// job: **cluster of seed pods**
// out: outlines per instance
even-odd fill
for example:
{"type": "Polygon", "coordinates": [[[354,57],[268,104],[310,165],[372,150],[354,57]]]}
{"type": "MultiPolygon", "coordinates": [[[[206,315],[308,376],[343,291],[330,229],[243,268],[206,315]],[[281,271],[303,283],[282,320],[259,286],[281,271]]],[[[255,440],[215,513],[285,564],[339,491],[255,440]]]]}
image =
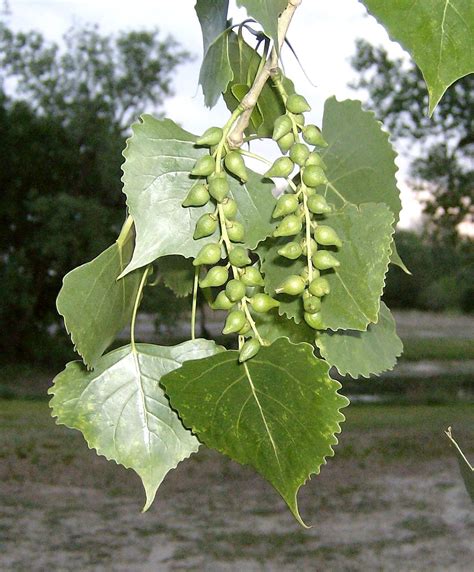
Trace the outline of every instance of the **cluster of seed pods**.
{"type": "Polygon", "coordinates": [[[213,212],[202,215],[197,221],[194,234],[195,241],[210,236],[219,231],[220,237],[214,242],[209,242],[203,246],[193,262],[194,266],[205,267],[206,271],[198,283],[201,288],[219,288],[220,290],[211,306],[215,309],[228,311],[223,331],[224,334],[237,334],[241,337],[239,361],[243,362],[256,355],[264,342],[259,335],[250,311],[262,313],[278,306],[279,302],[263,292],[254,293],[255,289],[264,285],[264,280],[260,272],[253,264],[245,245],[245,230],[243,224],[237,220],[238,207],[230,192],[229,177],[234,177],[242,184],[247,181],[247,169],[239,151],[227,149],[225,132],[220,127],[211,127],[196,141],[197,145],[209,147],[209,154],[204,155],[198,159],[190,174],[197,179],[182,203],[184,207],[200,207],[212,202],[215,208],[213,212]]]}
{"type": "Polygon", "coordinates": [[[273,218],[282,218],[274,233],[274,237],[288,237],[289,241],[278,250],[278,254],[292,260],[305,256],[306,264],[301,274],[289,274],[276,290],[276,293],[301,297],[304,310],[304,318],[307,324],[314,329],[325,329],[321,316],[321,298],[329,293],[330,287],[328,280],[320,273],[332,270],[340,265],[339,261],[332,251],[343,244],[334,229],[324,222],[324,217],[332,211],[324,196],[318,193],[318,188],[329,183],[325,173],[326,165],[316,149],[327,145],[316,125],[305,125],[303,113],[311,110],[305,98],[297,93],[288,97],[286,101],[286,113],[276,119],[274,126],[273,139],[276,140],[283,155],[275,161],[264,176],[271,177],[292,178],[290,189],[278,198],[273,214],[273,218]],[[293,175],[296,166],[300,172],[293,175]]]}

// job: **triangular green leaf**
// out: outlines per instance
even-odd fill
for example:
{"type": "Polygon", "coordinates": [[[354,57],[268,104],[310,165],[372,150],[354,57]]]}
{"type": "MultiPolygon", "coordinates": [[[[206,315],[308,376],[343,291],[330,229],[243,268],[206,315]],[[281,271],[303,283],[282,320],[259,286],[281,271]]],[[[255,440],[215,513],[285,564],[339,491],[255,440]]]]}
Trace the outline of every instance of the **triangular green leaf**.
{"type": "MultiPolygon", "coordinates": [[[[251,86],[257,73],[261,60],[261,56],[248,44],[244,41],[239,39],[235,33],[231,33],[229,37],[229,55],[233,74],[233,78],[223,95],[225,103],[230,111],[234,111],[245,94],[242,86],[251,86]]],[[[281,97],[270,79],[268,80],[261,92],[257,103],[258,114],[252,114],[252,120],[246,130],[246,135],[257,134],[261,137],[271,137],[273,132],[273,126],[275,119],[286,112],[285,107],[281,97]]],[[[282,82],[288,94],[294,93],[294,84],[283,75],[282,82]]]]}
{"type": "Polygon", "coordinates": [[[227,15],[228,9],[228,0],[197,0],[195,8],[202,29],[203,43],[203,58],[199,78],[199,82],[202,87],[206,106],[213,107],[217,102],[221,92],[225,91],[229,82],[232,78],[232,70],[230,66],[228,47],[227,15]]]}
{"type": "Polygon", "coordinates": [[[278,18],[288,4],[288,0],[237,0],[237,5],[245,8],[249,16],[255,19],[262,27],[265,34],[273,40],[278,51],[278,18]]]}
{"type": "Polygon", "coordinates": [[[385,277],[390,260],[394,218],[392,213],[385,204],[367,203],[357,207],[349,205],[328,215],[326,221],[338,234],[343,243],[336,255],[341,265],[334,270],[325,274],[331,288],[330,293],[323,297],[321,311],[323,321],[327,328],[333,330],[345,329],[366,330],[368,324],[378,320],[380,300],[385,284],[385,277]]]}
{"type": "Polygon", "coordinates": [[[328,376],[329,365],[313,356],[311,345],[303,343],[295,345],[284,339],[279,339],[270,346],[262,348],[256,356],[244,364],[238,364],[238,351],[227,351],[206,359],[187,363],[161,380],[171,402],[186,426],[193,430],[202,442],[241,463],[251,465],[274,486],[284,499],[297,520],[303,525],[297,506],[297,492],[311,474],[318,473],[327,456],[333,456],[332,446],[337,443],[336,434],[340,432],[340,424],[345,418],[339,410],[348,405],[348,400],[336,392],[342,386],[328,376]]]}
{"type": "Polygon", "coordinates": [[[57,423],[81,431],[89,446],[105,457],[135,471],[142,479],[147,498],[144,510],[148,509],[154,499],[157,490],[168,471],[176,467],[179,462],[198,450],[199,443],[192,433],[185,429],[177,415],[170,407],[167,399],[159,385],[160,379],[163,375],[179,367],[185,360],[203,358],[220,351],[219,347],[207,340],[194,340],[172,347],[161,347],[148,344],[138,344],[135,350],[130,346],[125,346],[102,357],[93,372],[87,371],[80,362],[70,362],[64,371],[58,375],[49,391],[53,396],[50,403],[53,417],[57,417],[57,423]]]}
{"type": "MultiPolygon", "coordinates": [[[[335,229],[344,244],[334,253],[340,262],[340,266],[336,270],[323,273],[331,285],[331,292],[323,298],[321,311],[326,328],[333,330],[346,329],[365,330],[370,322],[376,322],[378,317],[380,298],[383,291],[385,277],[390,259],[393,230],[393,215],[385,204],[368,203],[357,207],[348,204],[342,209],[327,216],[325,222],[335,229]]],[[[265,289],[272,296],[288,274],[299,274],[305,265],[305,259],[301,257],[293,262],[278,255],[277,250],[285,243],[285,239],[268,239],[257,248],[262,261],[262,269],[265,275],[265,289]]],[[[299,324],[303,319],[303,308],[301,298],[287,295],[276,295],[280,302],[279,313],[294,319],[299,324]]]]}
{"type": "Polygon", "coordinates": [[[398,221],[401,203],[395,175],[398,169],[395,163],[396,154],[389,140],[389,134],[382,129],[382,125],[372,112],[364,111],[359,101],[347,100],[340,102],[333,96],[325,101],[323,121],[323,135],[329,146],[322,155],[327,166],[327,176],[331,184],[327,189],[327,199],[337,207],[341,207],[347,202],[357,205],[369,202],[384,202],[392,210],[396,222],[398,221]]]}
{"type": "Polygon", "coordinates": [[[57,299],[57,311],[64,319],[66,329],[70,334],[76,350],[82,357],[86,366],[95,367],[97,361],[118,334],[130,320],[139,285],[141,274],[137,272],[130,273],[124,279],[116,280],[131,259],[133,248],[133,233],[130,228],[126,236],[121,236],[115,243],[93,260],[71,271],[64,277],[62,286],[57,299]]]}
{"type": "Polygon", "coordinates": [[[388,2],[384,0],[362,0],[368,10],[387,30],[392,40],[399,42],[410,54],[422,72],[428,88],[430,101],[429,110],[431,115],[448,87],[458,79],[474,71],[474,2],[470,0],[423,0],[423,2],[414,2],[410,0],[399,0],[395,2],[388,2]]]}
{"type": "MultiPolygon", "coordinates": [[[[216,236],[193,240],[193,234],[197,220],[203,213],[213,211],[215,207],[211,203],[201,208],[183,208],[181,204],[195,180],[190,178],[189,174],[197,159],[208,151],[194,146],[195,137],[167,119],[161,120],[145,114],[141,122],[132,125],[133,136],[128,140],[124,155],[126,159],[123,168],[124,192],[127,196],[127,204],[135,222],[136,232],[136,242],[133,257],[124,274],[149,263],[160,257],[172,254],[179,254],[185,257],[195,257],[204,244],[215,240],[216,236]]],[[[236,219],[243,223],[246,231],[246,246],[253,248],[270,233],[275,226],[270,217],[275,203],[272,193],[273,185],[248,169],[249,178],[247,184],[241,185],[234,178],[230,178],[230,195],[236,199],[239,209],[236,219]]]]}
{"type": "Polygon", "coordinates": [[[366,332],[350,330],[334,332],[319,332],[316,337],[316,344],[320,351],[322,356],[330,364],[336,367],[341,375],[349,374],[353,378],[368,377],[372,374],[379,374],[385,371],[392,369],[403,350],[403,345],[396,333],[396,324],[390,311],[382,301],[377,324],[369,324],[366,332]]]}

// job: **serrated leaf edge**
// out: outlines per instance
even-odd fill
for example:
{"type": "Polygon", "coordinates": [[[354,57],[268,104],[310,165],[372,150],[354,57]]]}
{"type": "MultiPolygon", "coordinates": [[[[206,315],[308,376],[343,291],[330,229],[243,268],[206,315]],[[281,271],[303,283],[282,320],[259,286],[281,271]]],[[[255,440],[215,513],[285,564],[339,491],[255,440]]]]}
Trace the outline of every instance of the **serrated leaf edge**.
{"type": "MultiPolygon", "coordinates": [[[[55,420],[55,424],[59,426],[62,425],[72,430],[79,432],[85,440],[89,450],[95,451],[97,455],[103,457],[108,461],[112,461],[119,466],[123,466],[125,469],[134,471],[140,479],[145,490],[146,496],[146,501],[141,513],[147,512],[154,500],[158,489],[161,484],[170,471],[176,469],[181,462],[189,458],[198,451],[201,444],[196,434],[191,430],[185,426],[177,411],[171,405],[169,398],[160,382],[161,378],[157,382],[159,386],[166,398],[170,409],[177,415],[185,429],[192,433],[196,439],[197,443],[196,449],[185,456],[174,465],[169,468],[156,488],[155,493],[150,493],[141,476],[133,467],[120,462],[104,453],[100,448],[92,445],[89,440],[80,429],[59,420],[59,416],[54,411],[53,401],[56,396],[55,390],[55,380],[59,374],[53,379],[53,385],[48,388],[47,394],[54,396],[49,400],[48,405],[51,410],[51,417],[55,420]]],[[[82,360],[75,360],[66,364],[64,371],[74,364],[82,364],[82,360]]],[[[182,366],[184,362],[179,362],[167,357],[168,361],[172,361],[179,365],[176,369],[182,366]]],[[[125,346],[120,347],[106,355],[121,351],[125,346]]],[[[199,361],[200,357],[198,360],[189,360],[192,361],[199,361]]],[[[125,359],[128,355],[120,359],[125,359]]],[[[223,346],[216,346],[219,348],[223,346]]]]}
{"type": "MultiPolygon", "coordinates": [[[[301,517],[298,506],[298,494],[300,489],[310,480],[312,475],[319,475],[322,466],[327,465],[327,459],[335,455],[334,449],[339,443],[337,436],[342,433],[341,424],[346,421],[346,416],[340,411],[350,405],[350,400],[338,391],[342,388],[342,384],[338,381],[330,376],[329,371],[331,366],[326,360],[314,357],[314,346],[307,342],[293,343],[287,336],[283,336],[277,339],[287,339],[292,346],[306,346],[310,348],[313,359],[324,362],[327,367],[326,375],[334,384],[335,395],[346,401],[337,410],[339,418],[335,423],[337,428],[331,435],[333,439],[333,443],[328,443],[328,453],[322,456],[321,462],[315,470],[309,472],[305,479],[296,488],[294,496],[294,505],[290,506],[287,501],[279,491],[270,483],[271,485],[282,498],[299,524],[305,528],[311,528],[311,526],[306,524],[301,517]]],[[[199,433],[194,425],[190,426],[182,419],[177,408],[173,406],[171,397],[169,396],[165,385],[163,389],[172,409],[177,413],[184,427],[191,431],[199,440],[199,433]]],[[[221,454],[242,466],[247,466],[254,467],[249,463],[245,463],[233,458],[225,452],[217,451],[221,454]]],[[[201,360],[188,360],[183,363],[181,367],[193,364],[192,363],[201,360]]],[[[237,361],[238,350],[224,350],[228,353],[235,353],[237,361]]],[[[255,469],[254,469],[264,480],[268,480],[255,469]]],[[[208,446],[203,440],[204,445],[208,446]]]]}

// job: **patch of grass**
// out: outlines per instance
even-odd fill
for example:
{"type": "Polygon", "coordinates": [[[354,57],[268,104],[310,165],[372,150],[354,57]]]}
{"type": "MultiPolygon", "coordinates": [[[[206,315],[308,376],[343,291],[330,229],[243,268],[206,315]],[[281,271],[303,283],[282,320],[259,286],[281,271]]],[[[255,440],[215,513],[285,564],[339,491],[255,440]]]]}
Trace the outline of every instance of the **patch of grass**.
{"type": "Polygon", "coordinates": [[[415,337],[403,338],[404,350],[402,359],[409,361],[432,360],[474,360],[474,344],[472,339],[452,338],[437,338],[415,337]]]}

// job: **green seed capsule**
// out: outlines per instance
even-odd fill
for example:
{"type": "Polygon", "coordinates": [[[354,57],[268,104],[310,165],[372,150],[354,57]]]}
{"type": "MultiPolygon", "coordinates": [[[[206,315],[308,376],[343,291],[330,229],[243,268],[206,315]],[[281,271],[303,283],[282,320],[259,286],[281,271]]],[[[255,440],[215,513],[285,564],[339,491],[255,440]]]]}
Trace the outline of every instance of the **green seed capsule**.
{"type": "Polygon", "coordinates": [[[320,244],[326,246],[330,246],[332,245],[338,247],[342,247],[342,242],[334,229],[328,226],[324,225],[318,225],[314,231],[314,236],[316,241],[320,244]]]}
{"type": "Polygon", "coordinates": [[[289,275],[283,282],[275,291],[278,294],[282,293],[291,295],[295,296],[300,294],[304,291],[305,287],[305,281],[302,276],[294,275],[289,275]]]}
{"type": "Polygon", "coordinates": [[[248,333],[251,329],[251,325],[249,321],[247,319],[244,325],[238,332],[239,335],[244,335],[248,333]]]}
{"type": "Polygon", "coordinates": [[[236,246],[229,252],[229,261],[233,266],[242,267],[246,266],[251,263],[251,259],[248,255],[247,249],[241,246],[236,246]]]}
{"type": "Polygon", "coordinates": [[[264,286],[264,280],[261,274],[258,269],[252,266],[249,266],[245,268],[240,276],[240,280],[247,286],[252,286],[250,287],[259,286],[264,286]]]}
{"type": "Polygon", "coordinates": [[[305,297],[303,299],[303,304],[305,312],[310,313],[308,314],[313,314],[321,309],[321,299],[315,296],[311,296],[305,297]]]}
{"type": "Polygon", "coordinates": [[[217,296],[213,304],[211,305],[212,309],[219,310],[229,310],[234,304],[231,300],[230,301],[225,293],[225,291],[221,291],[217,296]]]}
{"type": "Polygon", "coordinates": [[[303,130],[303,138],[308,144],[323,147],[327,147],[327,143],[324,139],[322,135],[321,130],[315,125],[311,124],[306,126],[303,130]]]}
{"type": "Polygon", "coordinates": [[[240,280],[236,279],[231,279],[226,285],[225,292],[227,296],[232,302],[236,302],[240,300],[245,296],[246,292],[246,287],[240,280]]]}
{"type": "Polygon", "coordinates": [[[313,165],[318,166],[324,169],[327,169],[326,165],[323,160],[319,154],[313,151],[307,157],[305,165],[310,166],[308,165],[313,165]]]}
{"type": "Polygon", "coordinates": [[[292,161],[300,166],[305,165],[307,159],[310,153],[309,149],[305,144],[301,143],[294,143],[290,149],[289,156],[292,161]]]}
{"type": "Polygon", "coordinates": [[[290,149],[293,144],[294,144],[295,140],[293,133],[287,133],[287,134],[280,138],[277,142],[281,152],[284,154],[290,149]]]}
{"type": "Polygon", "coordinates": [[[197,239],[212,235],[216,231],[218,224],[216,217],[213,215],[208,213],[203,215],[198,219],[193,237],[195,239],[197,239]]]}
{"type": "Polygon", "coordinates": [[[208,191],[205,185],[201,184],[197,184],[191,188],[182,204],[183,207],[191,207],[189,206],[197,207],[202,206],[208,203],[210,196],[208,191]]]}
{"type": "Polygon", "coordinates": [[[196,145],[206,146],[210,146],[217,145],[221,140],[223,136],[223,130],[219,127],[209,127],[203,134],[203,135],[196,140],[196,145]]]}
{"type": "Polygon", "coordinates": [[[291,94],[288,98],[286,102],[286,108],[292,113],[298,114],[312,110],[306,99],[301,95],[295,94],[291,94]]]}
{"type": "Polygon", "coordinates": [[[309,291],[311,294],[320,298],[326,295],[330,292],[330,287],[329,283],[326,278],[322,277],[317,277],[312,280],[309,286],[309,291]]]}
{"type": "Polygon", "coordinates": [[[256,293],[249,301],[254,311],[259,313],[263,313],[267,312],[273,308],[278,307],[281,303],[270,296],[264,293],[256,293]]]}
{"type": "Polygon", "coordinates": [[[278,157],[270,168],[263,176],[268,178],[275,177],[287,178],[292,172],[294,168],[294,164],[292,160],[288,157],[278,157]]]}
{"type": "Polygon", "coordinates": [[[304,319],[305,321],[311,328],[316,329],[325,329],[325,325],[324,324],[321,316],[321,312],[317,311],[313,313],[304,312],[304,319]]]}
{"type": "Polygon", "coordinates": [[[240,153],[236,151],[231,151],[225,156],[224,161],[225,166],[228,171],[237,177],[243,182],[247,182],[248,176],[244,161],[240,153]]]}
{"type": "Polygon", "coordinates": [[[214,178],[209,181],[209,193],[216,201],[220,203],[227,197],[229,190],[229,186],[228,181],[224,178],[214,178]]]}
{"type": "Polygon", "coordinates": [[[309,187],[316,187],[320,185],[325,184],[328,182],[326,175],[323,169],[315,165],[310,165],[304,168],[302,178],[304,183],[309,187]]]}
{"type": "Polygon", "coordinates": [[[293,194],[285,194],[287,193],[281,195],[278,199],[272,215],[273,218],[278,218],[292,213],[298,208],[299,204],[298,198],[293,194]]]}
{"type": "Polygon", "coordinates": [[[213,265],[217,263],[221,258],[221,246],[216,243],[210,243],[203,246],[193,262],[193,266],[206,265],[213,265]]]}
{"type": "Polygon", "coordinates": [[[309,277],[309,270],[306,266],[300,273],[300,275],[303,279],[305,283],[308,281],[309,277]]]}
{"type": "Polygon", "coordinates": [[[272,138],[273,140],[277,141],[292,131],[292,122],[290,118],[286,115],[282,115],[277,118],[274,123],[274,126],[272,138]]]}
{"type": "Polygon", "coordinates": [[[332,208],[328,204],[324,196],[318,194],[314,194],[308,198],[307,204],[308,208],[312,213],[317,214],[326,214],[332,211],[332,208]]]}
{"type": "Polygon", "coordinates": [[[305,122],[305,118],[303,114],[294,114],[294,119],[297,125],[301,127],[304,126],[305,122]]]}
{"type": "Polygon", "coordinates": [[[222,332],[224,334],[236,333],[243,328],[246,322],[246,318],[245,313],[241,310],[232,310],[228,315],[225,322],[224,328],[222,332]]]}
{"type": "Polygon", "coordinates": [[[256,355],[259,351],[261,346],[259,342],[256,338],[252,338],[244,343],[240,351],[239,358],[239,362],[242,363],[250,359],[256,355]]]}
{"type": "Polygon", "coordinates": [[[226,223],[227,231],[229,239],[233,242],[244,242],[245,230],[243,224],[237,221],[227,221],[226,223]]]}
{"type": "Polygon", "coordinates": [[[282,247],[277,251],[279,255],[292,260],[296,260],[298,258],[302,255],[302,249],[299,243],[295,242],[296,241],[291,241],[282,247]]]}
{"type": "Polygon", "coordinates": [[[214,266],[209,270],[204,278],[200,280],[199,284],[201,288],[214,287],[220,286],[224,284],[228,278],[228,271],[226,267],[222,266],[214,266]]]}
{"type": "Polygon", "coordinates": [[[312,260],[314,266],[320,270],[324,270],[340,266],[340,262],[329,252],[325,250],[319,250],[313,255],[312,260]]]}
{"type": "MultiPolygon", "coordinates": [[[[317,251],[318,247],[316,242],[314,239],[310,239],[310,255],[312,255],[317,251]]],[[[302,251],[305,256],[307,256],[307,242],[305,237],[303,240],[302,238],[301,245],[302,251]]]]}
{"type": "Polygon", "coordinates": [[[302,229],[302,221],[300,217],[294,214],[290,214],[285,217],[278,226],[272,235],[276,237],[285,236],[292,236],[298,234],[302,229]]]}
{"type": "Polygon", "coordinates": [[[226,219],[232,219],[236,216],[237,212],[237,204],[235,200],[229,197],[226,197],[222,202],[222,208],[226,219]]]}
{"type": "Polygon", "coordinates": [[[191,172],[191,175],[196,176],[202,177],[206,177],[210,175],[215,171],[215,161],[213,157],[209,155],[204,155],[197,160],[191,172]]]}

